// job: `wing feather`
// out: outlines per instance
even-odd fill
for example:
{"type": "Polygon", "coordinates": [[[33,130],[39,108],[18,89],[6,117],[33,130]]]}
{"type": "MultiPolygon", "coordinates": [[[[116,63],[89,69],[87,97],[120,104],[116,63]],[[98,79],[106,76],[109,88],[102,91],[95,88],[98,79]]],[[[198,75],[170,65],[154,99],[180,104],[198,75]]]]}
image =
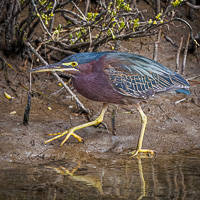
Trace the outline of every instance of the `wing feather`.
{"type": "Polygon", "coordinates": [[[130,96],[137,98],[142,98],[146,99],[150,96],[152,96],[156,93],[162,92],[170,90],[176,90],[182,88],[188,90],[189,84],[183,77],[160,64],[152,60],[145,57],[133,54],[125,53],[108,53],[105,57],[104,66],[104,70],[111,82],[114,88],[123,95],[130,96]]]}

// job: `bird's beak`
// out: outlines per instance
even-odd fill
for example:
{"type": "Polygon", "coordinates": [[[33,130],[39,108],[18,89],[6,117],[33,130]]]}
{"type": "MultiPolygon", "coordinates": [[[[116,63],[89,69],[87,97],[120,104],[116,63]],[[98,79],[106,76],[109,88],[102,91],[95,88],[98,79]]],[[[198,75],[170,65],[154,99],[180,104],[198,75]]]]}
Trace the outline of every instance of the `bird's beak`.
{"type": "Polygon", "coordinates": [[[79,71],[76,67],[78,64],[75,62],[70,62],[66,63],[68,62],[64,63],[59,62],[57,63],[48,65],[39,67],[38,68],[34,68],[30,70],[31,73],[44,72],[55,72],[59,71],[62,72],[66,71],[71,72],[79,71]]]}

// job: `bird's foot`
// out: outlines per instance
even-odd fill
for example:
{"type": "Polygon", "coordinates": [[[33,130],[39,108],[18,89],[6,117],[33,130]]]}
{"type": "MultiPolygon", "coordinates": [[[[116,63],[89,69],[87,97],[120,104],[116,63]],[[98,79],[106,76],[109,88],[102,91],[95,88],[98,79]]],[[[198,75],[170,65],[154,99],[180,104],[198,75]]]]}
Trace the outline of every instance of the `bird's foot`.
{"type": "Polygon", "coordinates": [[[68,140],[70,136],[72,136],[78,140],[79,142],[83,142],[83,139],[81,137],[74,133],[76,131],[87,127],[96,125],[102,122],[103,120],[103,118],[108,106],[107,104],[104,104],[101,113],[98,118],[91,122],[86,123],[81,125],[76,126],[67,130],[62,133],[50,134],[56,136],[46,141],[45,140],[45,144],[46,144],[65,135],[66,135],[65,138],[60,145],[61,146],[68,140]]]}
{"type": "Polygon", "coordinates": [[[136,150],[135,150],[131,152],[130,151],[131,157],[132,158],[133,157],[141,157],[141,156],[139,156],[141,153],[142,156],[143,157],[144,155],[145,159],[147,157],[152,157],[156,154],[155,153],[153,150],[147,149],[138,149],[136,150]]]}
{"type": "Polygon", "coordinates": [[[68,130],[67,130],[62,133],[58,132],[60,133],[50,134],[48,135],[52,135],[56,136],[50,139],[45,141],[45,145],[46,144],[52,141],[64,136],[65,135],[66,135],[65,139],[61,142],[60,146],[61,146],[68,140],[70,136],[72,136],[78,140],[79,142],[83,142],[83,139],[81,137],[74,133],[75,129],[75,128],[76,127],[72,128],[68,130]]]}

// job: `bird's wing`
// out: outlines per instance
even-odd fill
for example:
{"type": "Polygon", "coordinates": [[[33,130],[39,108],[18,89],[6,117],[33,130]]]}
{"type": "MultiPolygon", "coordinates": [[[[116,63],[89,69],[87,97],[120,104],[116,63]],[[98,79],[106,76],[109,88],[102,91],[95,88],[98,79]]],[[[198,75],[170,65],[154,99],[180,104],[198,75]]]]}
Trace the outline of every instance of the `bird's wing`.
{"type": "Polygon", "coordinates": [[[117,91],[126,96],[131,96],[137,98],[147,98],[154,95],[155,93],[162,92],[170,90],[176,90],[182,88],[188,90],[189,86],[188,82],[182,77],[178,74],[172,71],[160,64],[152,60],[145,57],[133,54],[125,53],[110,53],[105,56],[104,61],[104,71],[107,75],[113,86],[117,91]]]}

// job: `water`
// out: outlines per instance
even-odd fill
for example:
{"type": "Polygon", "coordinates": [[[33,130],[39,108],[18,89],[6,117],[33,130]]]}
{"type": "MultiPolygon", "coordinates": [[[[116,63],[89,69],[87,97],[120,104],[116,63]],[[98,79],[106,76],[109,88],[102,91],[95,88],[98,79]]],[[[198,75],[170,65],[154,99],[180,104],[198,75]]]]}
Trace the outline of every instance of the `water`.
{"type": "Polygon", "coordinates": [[[106,158],[93,159],[81,161],[74,159],[70,159],[66,161],[54,162],[38,166],[34,166],[34,162],[30,165],[13,164],[13,166],[7,165],[0,172],[0,200],[26,200],[60,200],[65,199],[70,200],[85,199],[89,200],[100,199],[134,199],[149,199],[164,200],[170,199],[185,200],[200,199],[200,157],[199,153],[189,153],[191,154],[167,155],[160,155],[155,158],[141,159],[130,159],[119,156],[109,156],[106,158]]]}

